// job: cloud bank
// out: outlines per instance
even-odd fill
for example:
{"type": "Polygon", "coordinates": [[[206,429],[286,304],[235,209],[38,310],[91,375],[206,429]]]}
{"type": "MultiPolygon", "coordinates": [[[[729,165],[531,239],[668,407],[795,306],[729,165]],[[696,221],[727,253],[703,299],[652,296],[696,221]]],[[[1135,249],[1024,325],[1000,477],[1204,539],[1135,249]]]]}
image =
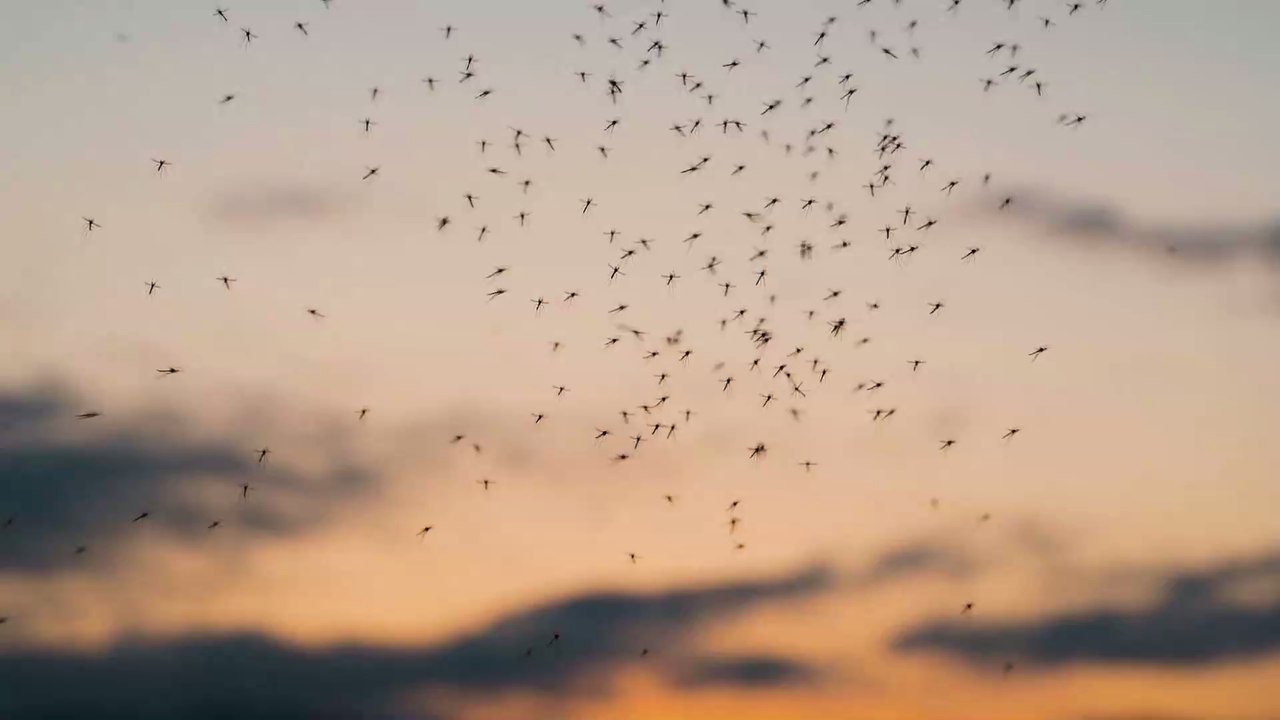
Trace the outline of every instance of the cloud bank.
{"type": "Polygon", "coordinates": [[[670,682],[686,686],[729,685],[744,688],[787,685],[811,681],[818,671],[801,662],[770,655],[697,655],[691,639],[699,628],[765,603],[798,601],[829,589],[833,576],[823,569],[811,569],[772,579],[735,582],[649,594],[589,593],[505,617],[478,631],[443,644],[398,648],[351,644],[318,648],[297,647],[257,634],[191,636],[123,641],[101,652],[34,650],[0,652],[0,717],[189,718],[363,718],[384,716],[434,718],[449,717],[449,709],[431,701],[431,689],[446,689],[465,698],[484,699],[509,691],[531,691],[553,698],[569,690],[588,693],[605,692],[612,674],[647,662],[670,682]],[[426,690],[425,706],[405,707],[407,695],[426,690]]]}

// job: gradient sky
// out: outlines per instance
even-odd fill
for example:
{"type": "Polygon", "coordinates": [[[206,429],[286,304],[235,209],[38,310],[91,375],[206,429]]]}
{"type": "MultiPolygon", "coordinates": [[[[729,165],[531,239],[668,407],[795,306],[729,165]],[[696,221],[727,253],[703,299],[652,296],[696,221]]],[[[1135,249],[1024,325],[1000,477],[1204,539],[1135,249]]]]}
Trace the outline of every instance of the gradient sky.
{"type": "Polygon", "coordinates": [[[1280,717],[1280,535],[1277,531],[1280,319],[1280,127],[1278,5],[1260,2],[1089,1],[1072,17],[1061,0],[967,0],[952,14],[943,0],[748,2],[749,24],[714,0],[610,1],[606,19],[578,0],[369,0],[228,2],[226,24],[204,0],[49,0],[0,6],[0,138],[0,519],[0,715],[11,717],[743,718],[1249,720],[1280,717]],[[887,118],[906,146],[892,158],[894,184],[867,194],[887,118]],[[1038,70],[1045,97],[1010,78],[986,94],[979,83],[1011,63],[1038,70]],[[905,204],[939,225],[882,238],[905,204]],[[646,422],[675,423],[618,463],[646,422]],[[829,65],[816,68],[815,35],[830,15],[829,65]],[[775,338],[760,354],[745,333],[760,316],[775,338]],[[713,105],[680,87],[683,70],[717,94],[713,105]],[[802,399],[771,368],[786,361],[806,388],[802,399]],[[985,56],[995,41],[1019,43],[1017,58],[985,56]],[[636,67],[656,37],[669,47],[643,71],[636,67]],[[858,91],[846,109],[836,79],[848,71],[858,91]],[[688,138],[667,129],[696,117],[705,127],[688,138]],[[911,259],[888,261],[893,245],[919,243],[911,259]],[[1089,116],[1079,129],[1055,123],[1061,112],[1089,116]],[[806,130],[835,123],[806,153],[806,130]],[[719,130],[724,117],[748,123],[742,134],[719,130]],[[605,90],[610,75],[624,82],[616,105],[605,90]],[[518,156],[511,146],[513,126],[529,133],[518,156]],[[469,53],[477,77],[456,80],[469,53]],[[637,407],[670,396],[649,418],[637,407]],[[699,174],[678,171],[711,155],[699,174]]]}

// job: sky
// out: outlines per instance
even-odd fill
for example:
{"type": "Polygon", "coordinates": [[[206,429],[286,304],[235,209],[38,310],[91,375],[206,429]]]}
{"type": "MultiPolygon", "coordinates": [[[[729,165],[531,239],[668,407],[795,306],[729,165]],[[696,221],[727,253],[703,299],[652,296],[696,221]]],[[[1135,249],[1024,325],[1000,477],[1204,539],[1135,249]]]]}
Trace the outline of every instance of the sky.
{"type": "Polygon", "coordinates": [[[1280,228],[1276,26],[1280,7],[1263,1],[1188,2],[1019,0],[1011,10],[995,0],[796,0],[609,0],[603,14],[580,0],[278,0],[274,1],[51,0],[0,5],[0,218],[0,715],[7,717],[810,719],[1262,720],[1280,718],[1280,535],[1277,531],[1280,401],[1280,228]]]}

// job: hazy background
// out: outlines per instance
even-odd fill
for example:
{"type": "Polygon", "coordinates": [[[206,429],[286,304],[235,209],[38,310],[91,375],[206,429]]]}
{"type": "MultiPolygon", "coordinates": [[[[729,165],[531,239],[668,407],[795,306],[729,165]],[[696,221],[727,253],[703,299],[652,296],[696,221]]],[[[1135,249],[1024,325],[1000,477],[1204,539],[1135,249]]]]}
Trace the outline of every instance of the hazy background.
{"type": "Polygon", "coordinates": [[[13,518],[0,547],[0,698],[7,715],[707,718],[1274,718],[1280,709],[1265,687],[1280,668],[1280,549],[1276,532],[1280,241],[1276,22],[1273,3],[1116,0],[1068,16],[1064,2],[968,0],[953,14],[939,1],[754,2],[749,25],[711,0],[609,3],[608,20],[581,2],[236,2],[224,24],[207,2],[55,1],[0,6],[0,138],[0,516],[13,518]],[[617,412],[672,396],[652,422],[679,423],[671,442],[655,436],[623,464],[609,462],[644,421],[617,412]],[[1045,98],[1010,79],[986,94],[979,82],[1007,65],[984,54],[995,40],[1022,44],[1014,65],[1037,68],[1045,98]],[[892,187],[866,194],[885,119],[904,137],[892,187]],[[878,232],[907,203],[938,227],[888,244],[878,232]],[[798,345],[807,399],[768,375],[798,345]],[[764,315],[776,337],[754,375],[747,328],[764,315]],[[739,215],[779,196],[768,237],[739,215]],[[610,283],[609,264],[641,237],[654,240],[610,283]],[[814,35],[830,15],[829,66],[815,68],[814,35]],[[685,70],[718,95],[711,107],[679,86],[685,70]],[[767,285],[753,288],[754,249],[770,248],[767,285]],[[680,329],[692,357],[680,364],[661,338],[680,329]],[[631,21],[662,8],[662,28],[631,35],[631,21]],[[846,111],[835,78],[848,71],[859,90],[846,111]],[[635,68],[656,37],[670,47],[645,70],[635,68]],[[886,260],[899,241],[923,245],[908,262],[886,260]],[[684,139],[666,128],[698,116],[704,129],[684,139]],[[1089,115],[1078,130],[1054,125],[1060,112],[1089,115]],[[835,121],[806,156],[804,131],[835,121]],[[816,354],[831,371],[819,386],[806,361],[816,354]],[[473,52],[477,77],[459,85],[457,73],[473,52]],[[747,121],[745,133],[720,133],[721,118],[747,121]],[[897,407],[892,421],[872,424],[868,410],[897,407]],[[692,177],[677,172],[707,154],[713,161],[692,177]],[[840,316],[850,325],[836,342],[825,323],[840,316]],[[616,106],[605,91],[610,74],[624,83],[616,106]],[[746,461],[756,441],[770,446],[765,462],[746,461]],[[870,379],[887,383],[871,397],[852,388],[870,379]],[[714,255],[724,261],[716,278],[698,270],[714,255]],[[531,135],[516,156],[509,127],[531,135]]]}

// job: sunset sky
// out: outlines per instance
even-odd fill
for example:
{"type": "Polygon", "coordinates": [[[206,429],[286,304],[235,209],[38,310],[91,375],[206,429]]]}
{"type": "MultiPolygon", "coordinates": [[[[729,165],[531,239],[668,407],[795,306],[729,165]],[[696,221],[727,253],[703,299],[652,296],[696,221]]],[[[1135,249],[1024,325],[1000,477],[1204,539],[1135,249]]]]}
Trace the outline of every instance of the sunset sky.
{"type": "Polygon", "coordinates": [[[586,0],[226,0],[224,23],[213,0],[46,0],[0,4],[0,349],[0,717],[561,719],[570,720],[1275,720],[1280,717],[1280,442],[1280,199],[1279,5],[1251,0],[1070,2],[910,0],[610,0],[603,15],[586,0]],[[903,146],[879,157],[884,132],[903,146]],[[893,181],[868,193],[886,163],[893,181]]]}

